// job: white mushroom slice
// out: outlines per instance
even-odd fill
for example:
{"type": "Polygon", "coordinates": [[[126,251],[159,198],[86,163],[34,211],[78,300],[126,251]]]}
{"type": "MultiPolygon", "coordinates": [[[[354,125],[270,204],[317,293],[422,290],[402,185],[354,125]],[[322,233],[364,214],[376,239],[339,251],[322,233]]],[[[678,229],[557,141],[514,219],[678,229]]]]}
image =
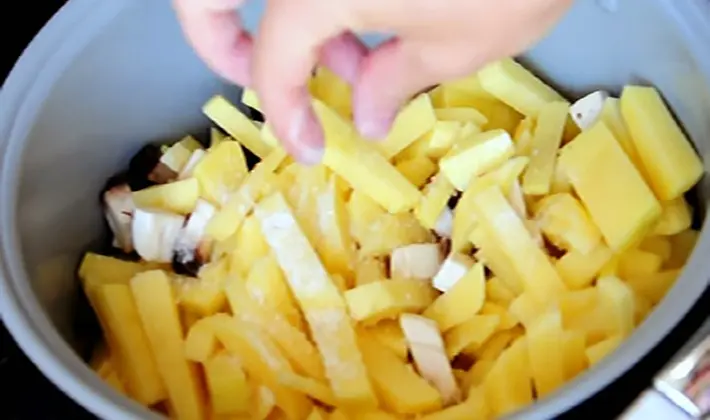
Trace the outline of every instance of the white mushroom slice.
{"type": "Polygon", "coordinates": [[[453,219],[454,217],[453,212],[449,207],[445,207],[437,219],[435,223],[434,229],[435,233],[441,237],[447,238],[451,238],[453,233],[453,219]]]}
{"type": "Polygon", "coordinates": [[[604,91],[596,91],[591,93],[575,102],[570,108],[570,114],[573,120],[581,130],[587,130],[597,122],[602,111],[605,101],[610,95],[604,91]]]}
{"type": "Polygon", "coordinates": [[[105,217],[114,237],[113,242],[113,246],[129,253],[133,251],[133,244],[131,228],[132,220],[135,207],[132,198],[132,193],[128,184],[123,184],[114,187],[104,192],[103,197],[105,217]]]}
{"type": "Polygon", "coordinates": [[[416,367],[420,375],[432,384],[440,393],[445,405],[456,402],[460,399],[461,395],[445,350],[445,346],[436,322],[423,316],[411,314],[401,314],[400,319],[400,325],[402,329],[416,367]]]}
{"type": "Polygon", "coordinates": [[[216,211],[215,207],[205,200],[199,199],[196,204],[195,208],[188,218],[187,222],[181,230],[175,245],[175,252],[177,261],[184,264],[197,259],[196,253],[198,252],[201,243],[205,234],[205,230],[208,223],[214,215],[216,211]]]}
{"type": "Polygon", "coordinates": [[[431,280],[441,267],[442,258],[439,246],[439,244],[414,244],[400,247],[393,250],[390,259],[390,272],[392,278],[420,280],[431,280]]]}
{"type": "Polygon", "coordinates": [[[204,149],[198,149],[194,150],[192,154],[180,172],[178,176],[178,180],[181,180],[189,178],[192,176],[194,169],[201,160],[205,156],[206,152],[204,149]]]}
{"type": "Polygon", "coordinates": [[[169,213],[148,211],[140,209],[136,209],[133,216],[132,232],[134,245],[137,252],[143,260],[158,262],[172,262],[173,249],[185,221],[185,217],[180,215],[169,213]]]}
{"type": "Polygon", "coordinates": [[[433,287],[442,292],[446,292],[464,276],[468,272],[475,262],[472,258],[466,255],[458,253],[454,253],[449,255],[444,261],[439,270],[435,275],[432,282],[433,287]]]}

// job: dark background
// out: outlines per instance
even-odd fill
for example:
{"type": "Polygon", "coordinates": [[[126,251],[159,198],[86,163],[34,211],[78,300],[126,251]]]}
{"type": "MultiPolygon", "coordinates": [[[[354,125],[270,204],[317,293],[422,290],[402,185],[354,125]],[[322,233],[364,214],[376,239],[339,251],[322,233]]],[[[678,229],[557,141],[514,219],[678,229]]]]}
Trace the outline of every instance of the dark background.
{"type": "MultiPolygon", "coordinates": [[[[51,419],[90,419],[94,418],[70,400],[41,374],[16,345],[0,321],[0,389],[1,417],[8,420],[51,419]]],[[[610,419],[615,417],[649,384],[652,377],[689,338],[697,330],[708,315],[710,304],[710,292],[706,291],[684,321],[650,354],[639,361],[635,368],[603,391],[562,417],[566,419],[592,418],[599,419],[610,419]]],[[[16,2],[12,13],[8,13],[6,8],[0,15],[0,25],[4,35],[0,39],[0,52],[3,56],[0,62],[0,77],[4,80],[12,65],[38,30],[64,4],[63,0],[43,0],[36,2],[16,2]]]]}

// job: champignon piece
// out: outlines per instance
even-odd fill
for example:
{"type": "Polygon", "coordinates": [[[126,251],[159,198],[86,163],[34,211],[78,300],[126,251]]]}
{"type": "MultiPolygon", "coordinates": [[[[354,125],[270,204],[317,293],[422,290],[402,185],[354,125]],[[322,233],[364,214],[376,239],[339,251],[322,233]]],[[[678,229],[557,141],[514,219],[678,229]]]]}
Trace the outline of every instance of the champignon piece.
{"type": "Polygon", "coordinates": [[[132,227],[133,241],[136,251],[143,260],[157,262],[163,262],[168,263],[172,261],[173,251],[174,247],[185,221],[185,217],[180,215],[169,213],[137,209],[134,211],[132,227]]]}
{"type": "Polygon", "coordinates": [[[132,191],[141,190],[156,184],[156,182],[150,180],[150,176],[158,164],[162,153],[159,146],[153,145],[146,145],[134,155],[129,164],[128,174],[127,172],[128,183],[132,191]]]}
{"type": "Polygon", "coordinates": [[[581,130],[586,130],[592,127],[597,121],[602,113],[606,99],[611,95],[604,91],[595,91],[580,99],[571,105],[569,112],[573,120],[581,130]]]}
{"type": "Polygon", "coordinates": [[[120,184],[104,192],[102,200],[103,201],[105,218],[114,236],[113,246],[122,250],[126,253],[133,252],[132,227],[132,221],[135,208],[130,187],[126,184],[120,184]]]}
{"type": "Polygon", "coordinates": [[[188,217],[187,222],[180,232],[174,246],[174,251],[175,257],[173,263],[178,264],[187,265],[193,263],[197,263],[201,264],[205,262],[207,256],[202,254],[206,251],[206,247],[202,245],[204,240],[205,232],[207,225],[216,211],[215,207],[206,201],[201,199],[197,201],[194,212],[188,217]]]}
{"type": "Polygon", "coordinates": [[[165,184],[170,182],[176,179],[178,174],[165,164],[161,162],[158,162],[151,172],[148,175],[148,180],[154,183],[159,184],[165,184]]]}
{"type": "Polygon", "coordinates": [[[447,207],[452,210],[455,209],[462,195],[460,192],[456,191],[449,199],[447,203],[447,207]]]}
{"type": "Polygon", "coordinates": [[[438,271],[432,280],[432,284],[434,288],[442,292],[446,292],[468,272],[475,263],[473,259],[467,255],[459,253],[453,253],[446,258],[438,271]]]}
{"type": "Polygon", "coordinates": [[[436,275],[441,266],[442,260],[439,245],[427,243],[428,244],[413,244],[400,247],[393,250],[391,254],[390,263],[390,273],[393,278],[419,280],[430,280],[436,275]]]}
{"type": "Polygon", "coordinates": [[[434,228],[435,233],[439,236],[443,238],[451,238],[453,231],[453,219],[454,217],[453,212],[449,207],[445,207],[437,219],[434,228]]]}

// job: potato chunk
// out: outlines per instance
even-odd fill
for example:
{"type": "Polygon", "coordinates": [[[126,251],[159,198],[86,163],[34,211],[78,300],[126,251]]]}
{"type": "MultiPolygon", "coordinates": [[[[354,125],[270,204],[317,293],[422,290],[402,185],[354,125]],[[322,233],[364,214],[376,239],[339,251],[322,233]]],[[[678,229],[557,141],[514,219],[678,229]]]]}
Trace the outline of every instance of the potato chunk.
{"type": "Polygon", "coordinates": [[[308,339],[306,334],[289,323],[286,318],[277,311],[269,310],[248,294],[241,279],[230,279],[225,286],[225,291],[234,317],[246,324],[250,324],[264,332],[278,345],[284,355],[298,372],[320,380],[325,377],[323,366],[315,347],[308,339]]]}
{"type": "Polygon", "coordinates": [[[212,410],[215,414],[222,415],[231,415],[248,414],[251,407],[251,389],[238,357],[231,355],[226,352],[219,352],[204,362],[204,367],[205,377],[212,410]]]}
{"type": "Polygon", "coordinates": [[[193,171],[193,176],[199,183],[201,196],[205,199],[216,205],[222,205],[228,200],[229,194],[237,188],[248,172],[246,160],[241,145],[237,142],[231,141],[229,142],[224,142],[210,149],[203,159],[196,165],[193,171]]]}
{"type": "Polygon", "coordinates": [[[412,184],[418,188],[423,187],[431,176],[435,174],[437,170],[437,165],[432,160],[425,156],[420,156],[405,160],[400,161],[396,166],[397,170],[409,180],[412,184]]]}
{"type": "Polygon", "coordinates": [[[526,195],[544,195],[550,192],[556,164],[558,150],[562,142],[563,131],[566,123],[569,106],[566,102],[553,102],[544,105],[540,110],[534,135],[531,143],[530,162],[522,180],[522,188],[526,195]]]}
{"type": "Polygon", "coordinates": [[[653,233],[657,235],[664,235],[668,236],[677,234],[691,227],[692,221],[692,210],[683,196],[675,199],[661,203],[662,211],[660,218],[658,222],[653,229],[653,233]]]}
{"type": "Polygon", "coordinates": [[[378,395],[386,409],[401,414],[416,414],[441,409],[442,401],[438,391],[425,380],[420,377],[392,352],[370,337],[363,335],[360,341],[361,350],[378,395]]]}
{"type": "Polygon", "coordinates": [[[288,419],[295,420],[304,418],[311,411],[312,403],[305,396],[282,386],[278,382],[278,372],[288,372],[292,371],[290,364],[272,341],[257,328],[225,314],[217,314],[210,317],[210,321],[219,340],[229,353],[238,355],[248,376],[266,385],[273,393],[276,403],[288,419]]]}
{"type": "Polygon", "coordinates": [[[599,273],[612,258],[614,253],[603,243],[599,243],[596,247],[586,254],[579,251],[573,250],[566,253],[563,257],[556,261],[555,268],[569,289],[581,289],[590,285],[599,273]]]}
{"type": "Polygon", "coordinates": [[[168,277],[161,271],[155,270],[139,274],[131,280],[131,288],[138,312],[157,363],[158,370],[166,385],[170,402],[179,417],[189,419],[206,419],[205,406],[200,388],[197,367],[192,363],[186,360],[184,356],[183,345],[184,336],[176,304],[168,277]]]}
{"type": "Polygon", "coordinates": [[[263,159],[245,178],[236,191],[232,193],[227,201],[211,220],[206,228],[207,235],[217,241],[223,241],[234,234],[248,215],[256,202],[263,194],[266,187],[274,176],[273,173],[286,158],[286,152],[281,149],[276,150],[263,159]]]}
{"type": "Polygon", "coordinates": [[[512,268],[523,282],[525,291],[532,294],[537,300],[544,302],[554,298],[566,288],[547,257],[535,242],[515,211],[509,204],[498,187],[492,187],[478,194],[473,201],[476,214],[481,228],[485,230],[493,242],[503,252],[512,268]]]}
{"type": "Polygon", "coordinates": [[[459,400],[461,395],[446,354],[443,340],[435,322],[419,315],[403,314],[400,318],[400,324],[403,330],[418,371],[426,379],[438,389],[445,405],[459,400]]]}
{"type": "Polygon", "coordinates": [[[461,351],[469,354],[473,353],[480,348],[482,344],[492,336],[496,329],[500,324],[500,317],[497,315],[475,315],[462,323],[449,330],[444,337],[446,345],[447,355],[452,361],[461,351]]]}
{"type": "Polygon", "coordinates": [[[327,376],[337,399],[345,404],[360,404],[364,406],[375,406],[375,397],[355,341],[355,334],[346,310],[346,304],[296,221],[294,214],[280,193],[276,193],[261,201],[255,210],[262,226],[262,230],[280,265],[310,327],[316,345],[323,358],[327,376]]]}
{"type": "Polygon", "coordinates": [[[208,101],[203,107],[203,113],[215,123],[226,131],[229,135],[242,144],[254,154],[263,159],[272,152],[273,147],[264,142],[256,125],[243,114],[227,100],[223,97],[218,95],[208,101]]]}
{"type": "Polygon", "coordinates": [[[412,100],[399,112],[387,137],[378,146],[383,155],[388,159],[392,158],[434,127],[437,121],[435,113],[429,97],[425,94],[421,94],[412,100]]]}
{"type": "Polygon", "coordinates": [[[513,59],[508,58],[488,65],[479,72],[480,82],[484,89],[525,116],[537,116],[541,109],[546,103],[565,100],[559,94],[513,59]]]}
{"type": "Polygon", "coordinates": [[[563,384],[566,378],[564,338],[560,311],[551,311],[540,316],[527,331],[527,346],[533,380],[538,397],[543,397],[552,392],[563,384]]]}
{"type": "Polygon", "coordinates": [[[690,142],[674,119],[657,90],[651,87],[627,86],[623,91],[620,103],[623,116],[640,159],[644,166],[644,171],[656,196],[663,201],[673,200],[680,197],[692,187],[700,178],[704,171],[701,161],[690,142]]]}
{"type": "Polygon", "coordinates": [[[181,214],[188,214],[193,210],[199,197],[199,182],[195,179],[188,179],[180,181],[173,182],[166,184],[158,185],[134,192],[133,195],[133,201],[137,208],[159,210],[181,214]]]}
{"type": "Polygon", "coordinates": [[[577,193],[611,249],[618,252],[626,249],[639,242],[657,220],[661,213],[661,207],[650,189],[609,130],[602,122],[584,132],[561,150],[559,161],[577,193]],[[624,202],[624,206],[615,205],[624,202]],[[604,170],[598,171],[601,166],[604,170]]]}
{"type": "Polygon", "coordinates": [[[483,264],[479,263],[475,265],[449,289],[445,293],[441,295],[424,311],[423,315],[437,322],[440,330],[444,332],[474,316],[479,311],[483,304],[485,299],[485,277],[483,264]]]}
{"type": "Polygon", "coordinates": [[[424,189],[424,197],[418,206],[415,210],[415,214],[423,226],[429,229],[434,229],[439,218],[442,212],[446,210],[448,201],[455,191],[455,188],[444,175],[438,174],[424,189]]]}
{"type": "Polygon", "coordinates": [[[602,238],[599,230],[580,203],[570,194],[556,194],[547,196],[537,203],[536,218],[543,233],[558,248],[566,250],[575,250],[585,255],[589,253],[601,243],[602,238]]]}
{"type": "Polygon", "coordinates": [[[455,149],[440,160],[440,167],[442,172],[459,191],[465,191],[472,179],[497,167],[513,156],[514,146],[509,134],[502,130],[494,130],[473,136],[460,142],[455,149]]]}
{"type": "Polygon", "coordinates": [[[403,212],[411,209],[416,206],[421,196],[419,190],[410,182],[373,147],[357,137],[352,126],[326,106],[318,101],[314,101],[315,110],[319,117],[323,126],[326,140],[326,147],[323,164],[348,182],[355,189],[362,191],[391,213],[403,212]]]}
{"type": "Polygon", "coordinates": [[[634,327],[635,300],[631,288],[626,284],[617,278],[609,276],[598,279],[597,284],[597,289],[599,290],[600,302],[604,311],[608,313],[613,321],[613,325],[609,327],[622,337],[627,337],[632,331],[634,327]]]}
{"type": "Polygon", "coordinates": [[[153,353],[147,333],[142,324],[135,302],[128,284],[104,284],[96,287],[93,293],[93,303],[108,342],[109,347],[117,363],[115,367],[124,377],[127,392],[131,397],[144,404],[148,405],[157,403],[167,397],[165,386],[159,372],[157,361],[153,353]]]}
{"type": "Polygon", "coordinates": [[[527,342],[523,339],[518,339],[511,347],[505,350],[497,360],[486,377],[483,385],[485,392],[486,402],[495,416],[501,416],[516,410],[532,402],[533,398],[531,383],[530,365],[528,359],[527,342]]]}
{"type": "Polygon", "coordinates": [[[347,291],[345,297],[351,317],[356,321],[373,324],[383,319],[395,318],[399,314],[407,312],[419,312],[423,310],[433,302],[435,297],[433,289],[427,283],[409,279],[399,279],[397,280],[387,280],[366,284],[347,291]]]}

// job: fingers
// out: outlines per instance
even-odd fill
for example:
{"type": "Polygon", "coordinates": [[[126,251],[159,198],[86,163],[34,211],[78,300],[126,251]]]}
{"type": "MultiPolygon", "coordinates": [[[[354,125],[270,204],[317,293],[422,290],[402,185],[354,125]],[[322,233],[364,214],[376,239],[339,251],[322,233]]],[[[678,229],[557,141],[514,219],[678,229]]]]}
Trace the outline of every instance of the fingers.
{"type": "Polygon", "coordinates": [[[406,45],[401,40],[394,38],[380,45],[365,58],[361,66],[361,71],[355,85],[353,96],[353,115],[355,124],[362,137],[373,140],[385,138],[394,119],[400,107],[412,96],[418,92],[435,83],[433,75],[421,68],[417,55],[409,51],[406,45]]]}
{"type": "Polygon", "coordinates": [[[245,0],[175,0],[174,4],[184,32],[188,40],[199,56],[217,73],[222,77],[234,83],[247,86],[251,84],[250,75],[250,58],[252,54],[253,44],[250,35],[243,30],[236,8],[242,4],[245,0]]]}
{"type": "Polygon", "coordinates": [[[271,123],[275,133],[289,153],[302,163],[313,164],[321,161],[324,145],[323,132],[311,106],[307,84],[320,53],[320,47],[326,40],[339,32],[337,28],[328,26],[328,20],[319,21],[309,14],[313,10],[289,0],[274,0],[269,2],[259,30],[253,57],[253,81],[259,95],[261,105],[267,118],[271,123]]]}
{"type": "Polygon", "coordinates": [[[368,51],[367,47],[363,44],[357,36],[351,32],[348,31],[328,41],[321,49],[319,62],[328,68],[347,82],[354,86],[362,62],[368,51]]]}

